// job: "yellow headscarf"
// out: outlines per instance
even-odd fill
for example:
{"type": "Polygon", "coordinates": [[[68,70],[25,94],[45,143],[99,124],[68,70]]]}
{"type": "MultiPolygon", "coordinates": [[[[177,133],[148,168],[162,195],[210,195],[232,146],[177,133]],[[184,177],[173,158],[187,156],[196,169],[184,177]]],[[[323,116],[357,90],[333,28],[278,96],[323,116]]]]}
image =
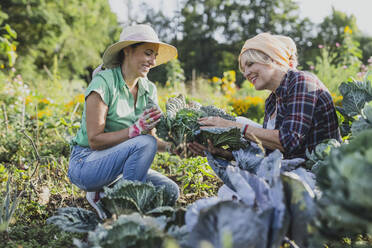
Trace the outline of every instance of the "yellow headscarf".
{"type": "Polygon", "coordinates": [[[287,49],[289,49],[290,54],[289,57],[290,67],[295,70],[298,64],[297,57],[297,47],[293,39],[287,36],[281,35],[274,35],[274,36],[284,43],[287,49]]]}
{"type": "Polygon", "coordinates": [[[247,40],[244,45],[240,53],[239,58],[239,64],[240,62],[241,56],[246,50],[251,49],[259,50],[267,55],[271,58],[277,63],[286,67],[290,67],[290,59],[292,54],[287,44],[279,38],[275,36],[268,33],[261,33],[252,38],[247,40]]]}

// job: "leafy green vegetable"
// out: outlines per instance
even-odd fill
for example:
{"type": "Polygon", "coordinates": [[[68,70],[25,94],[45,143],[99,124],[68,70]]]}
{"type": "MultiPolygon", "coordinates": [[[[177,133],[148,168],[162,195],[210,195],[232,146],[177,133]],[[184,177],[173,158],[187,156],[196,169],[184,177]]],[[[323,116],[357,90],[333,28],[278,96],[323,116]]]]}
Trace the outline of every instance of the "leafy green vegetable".
{"type": "Polygon", "coordinates": [[[339,147],[340,143],[336,140],[335,139],[331,139],[323,142],[317,145],[313,151],[310,153],[307,149],[306,151],[306,155],[308,159],[306,163],[307,168],[313,170],[311,171],[315,172],[320,169],[318,168],[324,165],[324,161],[328,156],[329,155],[332,148],[339,147]]]}
{"type": "Polygon", "coordinates": [[[185,97],[181,94],[178,96],[173,98],[169,98],[166,104],[167,117],[171,119],[174,119],[176,116],[177,112],[188,107],[186,103],[185,97]]]}
{"type": "Polygon", "coordinates": [[[345,116],[352,117],[356,115],[361,114],[361,110],[364,106],[366,102],[372,101],[372,89],[371,82],[367,80],[363,81],[353,81],[355,80],[345,83],[344,81],[339,87],[340,92],[343,97],[342,106],[337,109],[345,116]]]}
{"type": "MultiPolygon", "coordinates": [[[[356,116],[363,114],[362,109],[366,104],[372,100],[372,88],[371,84],[366,75],[364,81],[357,81],[353,80],[346,83],[344,82],[339,86],[339,90],[343,98],[342,103],[342,107],[336,107],[336,108],[342,116],[338,114],[340,123],[341,134],[346,137],[351,130],[351,126],[354,121],[356,116]]],[[[361,128],[365,127],[365,123],[363,121],[354,126],[354,131],[358,132],[361,128]]]]}
{"type": "Polygon", "coordinates": [[[199,110],[203,112],[203,117],[209,116],[220,117],[227,120],[236,121],[236,119],[235,117],[228,114],[223,110],[216,107],[212,105],[208,105],[210,106],[201,106],[199,110]]]}
{"type": "Polygon", "coordinates": [[[290,226],[288,231],[291,235],[291,239],[300,247],[308,247],[308,240],[309,236],[312,232],[310,227],[314,218],[316,213],[316,209],[314,197],[315,197],[314,192],[312,187],[314,179],[312,177],[310,183],[307,183],[306,176],[311,173],[306,172],[304,168],[300,168],[295,171],[291,172],[284,172],[281,176],[285,193],[285,197],[287,201],[287,208],[290,214],[290,226]]]}
{"type": "Polygon", "coordinates": [[[241,132],[238,128],[233,127],[229,128],[205,128],[198,130],[194,133],[198,142],[206,146],[208,145],[207,140],[211,140],[212,144],[216,147],[221,147],[228,146],[228,150],[237,150],[242,149],[247,147],[248,145],[247,141],[241,136],[241,132]]]}
{"type": "Polygon", "coordinates": [[[372,207],[372,197],[370,193],[372,190],[371,177],[372,179],[372,130],[366,130],[353,137],[348,144],[343,144],[339,147],[332,150],[317,173],[317,182],[319,187],[322,191],[322,195],[320,199],[317,203],[318,207],[318,217],[316,220],[316,226],[318,230],[318,238],[331,240],[360,233],[372,233],[372,214],[370,210],[372,207]]]}
{"type": "Polygon", "coordinates": [[[197,140],[204,145],[207,145],[207,139],[211,139],[213,144],[218,147],[227,146],[231,149],[237,149],[248,146],[241,137],[240,130],[236,128],[200,130],[200,126],[197,120],[202,117],[213,116],[218,116],[228,120],[235,121],[235,117],[229,115],[221,109],[211,106],[202,106],[199,104],[194,102],[186,103],[185,97],[182,95],[177,96],[179,97],[169,98],[166,104],[166,115],[163,116],[156,127],[156,133],[158,137],[174,144],[175,147],[184,155],[187,150],[185,143],[197,140]]]}
{"type": "Polygon", "coordinates": [[[267,247],[267,238],[268,236],[272,211],[270,210],[262,211],[256,211],[239,203],[228,201],[220,202],[200,212],[200,215],[196,224],[189,235],[189,247],[200,247],[201,242],[206,241],[210,243],[211,247],[220,248],[225,247],[226,243],[230,243],[228,247],[252,247],[263,248],[267,247]]]}
{"type": "MultiPolygon", "coordinates": [[[[234,156],[241,156],[242,158],[236,160],[237,164],[233,164],[224,160],[213,157],[211,154],[207,153],[207,158],[210,165],[229,188],[236,192],[239,200],[248,208],[256,210],[256,218],[262,211],[272,211],[272,217],[268,227],[270,231],[266,235],[262,240],[266,240],[267,247],[279,247],[289,229],[290,238],[302,247],[306,247],[308,239],[309,231],[308,226],[315,215],[314,196],[315,195],[313,191],[315,183],[313,174],[302,168],[298,168],[289,172],[285,172],[291,166],[286,166],[284,171],[281,164],[291,164],[287,161],[283,159],[283,154],[277,150],[264,157],[260,157],[253,160],[254,168],[250,167],[248,159],[243,156],[243,152],[233,152],[234,156]],[[250,169],[249,171],[240,168],[243,167],[250,169]],[[240,162],[246,163],[243,165],[239,165],[240,162]]],[[[190,216],[194,216],[194,220],[198,215],[194,212],[203,212],[205,207],[200,206],[192,208],[193,214],[186,213],[186,224],[195,223],[190,216]]],[[[203,206],[209,206],[215,204],[216,200],[209,202],[202,202],[203,206]]],[[[303,162],[303,158],[302,160],[289,161],[294,163],[303,162]]],[[[248,157],[253,156],[252,152],[248,157]]],[[[249,232],[252,230],[245,230],[249,232]]]]}
{"type": "Polygon", "coordinates": [[[356,135],[361,132],[367,129],[372,129],[372,102],[368,102],[370,103],[366,103],[364,107],[361,111],[361,114],[358,120],[354,121],[352,124],[351,130],[353,135],[356,135]]]}
{"type": "MultiPolygon", "coordinates": [[[[144,183],[133,181],[121,180],[111,188],[105,187],[105,195],[102,199],[103,206],[112,214],[120,215],[123,214],[127,214],[133,212],[138,212],[142,214],[146,214],[148,212],[156,212],[155,209],[159,207],[169,206],[173,206],[175,203],[175,198],[171,196],[169,191],[165,190],[164,186],[160,187],[156,187],[149,183],[144,183]]],[[[166,209],[159,210],[157,211],[165,211],[166,209]]]]}
{"type": "Polygon", "coordinates": [[[130,248],[141,247],[145,248],[162,247],[163,241],[166,236],[164,232],[162,231],[166,223],[164,218],[143,217],[137,213],[134,213],[130,215],[120,215],[117,220],[111,223],[105,223],[105,225],[99,225],[93,232],[89,232],[88,237],[88,242],[84,243],[78,240],[74,240],[75,245],[80,248],[90,247],[101,248],[130,248]]]}
{"type": "Polygon", "coordinates": [[[60,228],[65,231],[72,232],[85,233],[94,230],[99,223],[99,219],[97,215],[90,211],[80,208],[70,207],[65,208],[58,208],[57,214],[47,219],[47,223],[56,225],[60,228]]]}

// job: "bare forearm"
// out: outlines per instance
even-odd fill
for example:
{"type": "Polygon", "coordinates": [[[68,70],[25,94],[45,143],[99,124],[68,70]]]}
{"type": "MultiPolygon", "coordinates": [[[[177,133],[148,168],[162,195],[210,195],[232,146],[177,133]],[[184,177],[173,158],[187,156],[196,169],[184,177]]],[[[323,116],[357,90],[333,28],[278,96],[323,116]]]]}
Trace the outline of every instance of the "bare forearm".
{"type": "Polygon", "coordinates": [[[257,141],[261,142],[264,147],[273,150],[278,149],[283,152],[284,150],[279,138],[279,130],[272,130],[261,128],[250,126],[248,126],[247,131],[246,129],[245,137],[252,141],[257,142],[257,141]]]}
{"type": "Polygon", "coordinates": [[[92,150],[103,150],[112,147],[125,141],[129,139],[129,133],[128,128],[117,131],[113,132],[106,132],[94,135],[93,134],[90,138],[88,134],[89,140],[89,144],[92,150]]]}

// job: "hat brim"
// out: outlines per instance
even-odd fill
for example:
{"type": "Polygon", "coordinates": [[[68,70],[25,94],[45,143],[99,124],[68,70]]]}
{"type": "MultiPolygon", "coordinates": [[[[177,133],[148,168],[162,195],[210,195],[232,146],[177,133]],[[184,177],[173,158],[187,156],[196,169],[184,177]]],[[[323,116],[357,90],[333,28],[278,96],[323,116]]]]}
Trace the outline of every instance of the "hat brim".
{"type": "Polygon", "coordinates": [[[144,40],[139,40],[135,41],[131,40],[132,41],[123,41],[117,42],[108,47],[104,53],[103,58],[103,63],[106,68],[112,68],[120,65],[122,61],[119,61],[119,52],[124,48],[133,44],[144,42],[147,43],[159,44],[158,55],[154,67],[167,62],[177,57],[177,50],[174,46],[161,42],[148,41],[144,40]]]}

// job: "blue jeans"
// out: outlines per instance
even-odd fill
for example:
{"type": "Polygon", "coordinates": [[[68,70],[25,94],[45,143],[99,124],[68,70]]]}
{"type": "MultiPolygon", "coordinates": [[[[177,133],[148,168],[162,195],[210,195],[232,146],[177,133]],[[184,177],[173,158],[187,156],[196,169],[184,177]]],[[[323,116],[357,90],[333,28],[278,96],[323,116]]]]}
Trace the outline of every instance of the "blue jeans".
{"type": "Polygon", "coordinates": [[[153,170],[149,169],[156,153],[157,149],[157,143],[155,138],[150,135],[140,135],[131,139],[125,141],[113,147],[103,150],[98,151],[76,145],[73,147],[69,163],[68,176],[71,182],[83,190],[88,191],[98,191],[115,180],[122,173],[123,179],[130,180],[134,180],[144,182],[150,182],[156,186],[160,186],[164,185],[166,190],[174,197],[174,201],[179,197],[179,189],[177,184],[167,177],[153,170]]]}

